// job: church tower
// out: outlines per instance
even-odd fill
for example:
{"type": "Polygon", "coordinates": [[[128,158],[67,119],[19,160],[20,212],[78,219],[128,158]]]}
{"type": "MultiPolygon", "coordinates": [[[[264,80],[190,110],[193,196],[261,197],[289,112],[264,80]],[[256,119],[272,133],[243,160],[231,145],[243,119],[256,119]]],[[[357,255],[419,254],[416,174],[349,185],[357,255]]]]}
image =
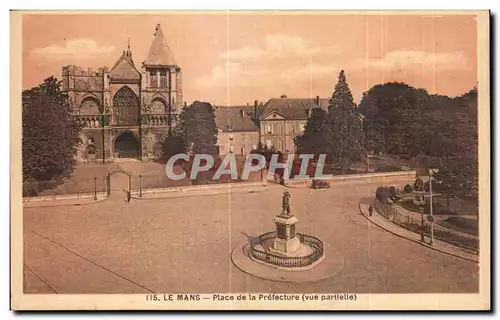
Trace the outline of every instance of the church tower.
{"type": "Polygon", "coordinates": [[[142,122],[141,127],[142,135],[143,157],[148,158],[158,158],[161,154],[161,142],[167,135],[171,134],[176,122],[176,118],[181,109],[183,104],[182,89],[182,74],[181,69],[176,62],[164,35],[159,23],[155,28],[154,37],[150,47],[146,60],[142,62],[141,75],[141,106],[142,122]]]}
{"type": "Polygon", "coordinates": [[[181,69],[177,64],[161,29],[160,25],[156,25],[154,36],[146,59],[139,70],[134,62],[129,39],[127,47],[110,70],[106,67],[93,70],[89,67],[87,71],[75,65],[65,65],[62,69],[63,90],[67,92],[74,115],[84,127],[81,136],[82,143],[75,158],[80,163],[112,162],[119,158],[133,158],[142,160],[157,159],[162,156],[164,139],[171,133],[183,104],[181,69]]]}

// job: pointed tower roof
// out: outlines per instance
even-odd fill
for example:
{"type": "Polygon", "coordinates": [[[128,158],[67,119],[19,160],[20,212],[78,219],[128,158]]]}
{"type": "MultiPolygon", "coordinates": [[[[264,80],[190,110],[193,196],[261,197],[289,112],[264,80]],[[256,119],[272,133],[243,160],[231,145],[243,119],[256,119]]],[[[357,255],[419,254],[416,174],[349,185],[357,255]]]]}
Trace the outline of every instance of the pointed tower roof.
{"type": "Polygon", "coordinates": [[[178,66],[164,36],[163,32],[161,28],[160,24],[157,24],[155,30],[154,38],[149,50],[147,58],[143,63],[147,66],[178,66]]]}

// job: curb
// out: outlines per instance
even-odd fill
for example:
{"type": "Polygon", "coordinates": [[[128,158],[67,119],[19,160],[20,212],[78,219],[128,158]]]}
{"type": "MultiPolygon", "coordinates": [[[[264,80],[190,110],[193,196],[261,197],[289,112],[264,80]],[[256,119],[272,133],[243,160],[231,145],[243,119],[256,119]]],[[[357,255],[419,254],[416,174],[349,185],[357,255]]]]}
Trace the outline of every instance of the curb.
{"type": "Polygon", "coordinates": [[[359,202],[358,205],[359,210],[362,215],[369,221],[373,224],[382,229],[390,233],[406,240],[411,241],[420,245],[436,251],[440,252],[459,258],[469,261],[477,263],[479,263],[479,258],[476,260],[462,256],[463,255],[458,255],[452,252],[443,250],[430,245],[404,236],[388,229],[383,226],[382,225],[375,222],[366,215],[361,208],[361,202],[359,202]]]}
{"type": "Polygon", "coordinates": [[[179,195],[161,195],[161,193],[155,193],[159,196],[155,197],[139,197],[138,195],[134,196],[131,197],[131,199],[143,201],[141,200],[158,200],[170,198],[181,198],[197,196],[207,196],[231,194],[244,193],[250,193],[261,192],[267,190],[266,186],[261,188],[262,189],[256,190],[242,190],[240,189],[229,191],[230,189],[226,190],[228,191],[213,193],[199,193],[201,194],[191,193],[179,195]]]}
{"type": "MultiPolygon", "coordinates": [[[[96,200],[94,200],[91,202],[78,203],[64,204],[44,205],[31,205],[35,203],[36,202],[29,202],[23,203],[23,208],[37,208],[54,207],[73,206],[84,206],[93,204],[98,203],[104,201],[108,199],[108,197],[104,197],[104,198],[96,200]]],[[[41,204],[46,203],[49,201],[59,201],[57,200],[49,200],[47,201],[39,201],[41,204]]]]}
{"type": "Polygon", "coordinates": [[[246,255],[244,251],[250,243],[246,242],[237,245],[231,252],[231,262],[237,269],[246,274],[263,280],[284,283],[314,283],[335,277],[342,272],[345,266],[345,261],[343,256],[341,256],[339,252],[333,249],[329,254],[324,253],[322,263],[318,263],[310,269],[304,270],[288,270],[265,263],[259,262],[246,255]],[[330,268],[326,269],[327,271],[323,270],[327,263],[331,263],[336,260],[337,264],[333,266],[336,267],[332,272],[330,268]],[[256,267],[257,269],[251,271],[248,267],[248,263],[250,263],[252,267],[256,267]],[[306,277],[309,273],[310,277],[306,277]]]}

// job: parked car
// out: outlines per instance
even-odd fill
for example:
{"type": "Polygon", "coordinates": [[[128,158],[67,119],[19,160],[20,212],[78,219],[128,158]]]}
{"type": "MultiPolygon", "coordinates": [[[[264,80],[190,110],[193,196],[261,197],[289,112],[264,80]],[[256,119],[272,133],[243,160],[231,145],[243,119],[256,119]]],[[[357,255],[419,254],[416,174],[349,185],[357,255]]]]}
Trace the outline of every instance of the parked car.
{"type": "Polygon", "coordinates": [[[330,188],[330,185],[328,181],[322,180],[313,180],[311,185],[313,189],[317,189],[330,188]]]}

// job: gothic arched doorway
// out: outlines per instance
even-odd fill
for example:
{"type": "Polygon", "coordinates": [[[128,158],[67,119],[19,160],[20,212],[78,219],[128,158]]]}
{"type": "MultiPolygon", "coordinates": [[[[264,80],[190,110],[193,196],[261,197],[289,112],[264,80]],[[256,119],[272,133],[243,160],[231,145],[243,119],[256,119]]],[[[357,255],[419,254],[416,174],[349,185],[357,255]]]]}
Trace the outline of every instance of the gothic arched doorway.
{"type": "Polygon", "coordinates": [[[140,158],[140,147],[139,142],[132,132],[128,131],[123,133],[116,138],[115,143],[115,151],[118,155],[119,158],[140,158]]]}
{"type": "Polygon", "coordinates": [[[156,159],[160,159],[163,155],[163,144],[159,142],[156,142],[153,146],[153,152],[154,156],[156,159]]]}
{"type": "Polygon", "coordinates": [[[89,145],[88,145],[86,149],[86,154],[87,162],[90,163],[94,163],[96,162],[97,150],[96,146],[93,144],[89,145]]]}

